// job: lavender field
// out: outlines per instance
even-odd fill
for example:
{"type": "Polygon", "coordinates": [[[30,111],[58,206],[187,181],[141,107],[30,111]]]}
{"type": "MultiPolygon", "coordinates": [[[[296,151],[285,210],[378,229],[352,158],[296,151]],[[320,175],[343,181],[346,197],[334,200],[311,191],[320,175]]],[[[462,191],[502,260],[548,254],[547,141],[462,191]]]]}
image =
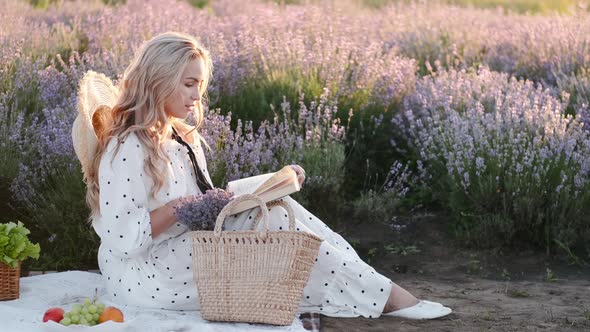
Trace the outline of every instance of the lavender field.
{"type": "Polygon", "coordinates": [[[215,185],[222,188],[230,180],[276,170],[287,163],[298,163],[308,171],[304,190],[294,197],[328,223],[340,227],[362,220],[401,229],[398,217],[425,210],[448,216],[454,238],[464,246],[480,248],[512,248],[516,245],[553,254],[563,254],[581,264],[590,258],[590,130],[590,14],[581,6],[566,14],[529,15],[489,8],[456,7],[440,3],[384,1],[378,8],[355,1],[247,2],[223,0],[207,1],[110,1],[107,6],[100,1],[41,1],[5,0],[0,6],[0,222],[23,220],[42,244],[42,258],[30,267],[44,269],[94,268],[98,240],[85,222],[88,211],[84,202],[85,185],[71,142],[71,127],[76,114],[78,81],[87,70],[99,71],[117,81],[140,43],[158,33],[170,30],[192,33],[210,49],[215,64],[208,98],[207,117],[202,132],[213,149],[207,156],[215,185]]]}

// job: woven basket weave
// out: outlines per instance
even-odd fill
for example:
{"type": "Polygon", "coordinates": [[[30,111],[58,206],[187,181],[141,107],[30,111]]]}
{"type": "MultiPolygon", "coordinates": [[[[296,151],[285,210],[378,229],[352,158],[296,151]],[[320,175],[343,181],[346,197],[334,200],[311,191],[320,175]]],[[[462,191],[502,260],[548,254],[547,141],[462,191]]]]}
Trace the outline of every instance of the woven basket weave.
{"type": "Polygon", "coordinates": [[[19,261],[17,268],[12,268],[7,265],[0,263],[0,301],[7,300],[11,300],[19,298],[20,294],[19,293],[20,289],[19,284],[20,278],[21,262],[19,261]]]}
{"type": "Polygon", "coordinates": [[[238,196],[225,206],[218,216],[214,231],[192,231],[193,247],[193,258],[195,277],[198,290],[202,318],[211,321],[262,323],[277,325],[290,325],[293,321],[305,286],[307,282],[322,240],[314,234],[295,231],[295,221],[292,208],[285,202],[276,201],[267,205],[256,195],[248,194],[238,196]],[[244,200],[254,200],[261,207],[254,226],[255,229],[260,215],[264,224],[262,231],[247,230],[243,231],[221,231],[223,223],[232,206],[244,200]],[[282,206],[288,211],[289,231],[268,231],[269,215],[267,206],[282,206]]]}

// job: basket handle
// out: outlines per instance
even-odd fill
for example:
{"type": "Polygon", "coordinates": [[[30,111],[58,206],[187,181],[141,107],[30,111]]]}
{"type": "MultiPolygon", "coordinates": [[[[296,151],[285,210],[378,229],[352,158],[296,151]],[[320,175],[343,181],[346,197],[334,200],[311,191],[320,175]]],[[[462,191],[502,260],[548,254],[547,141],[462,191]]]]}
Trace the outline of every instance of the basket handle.
{"type": "Polygon", "coordinates": [[[269,225],[269,216],[268,211],[264,202],[260,197],[254,194],[244,194],[236,197],[226,204],[219,214],[216,220],[214,231],[214,236],[220,237],[223,224],[232,207],[237,204],[244,201],[251,200],[257,203],[260,207],[262,214],[262,219],[264,220],[266,228],[261,231],[263,237],[267,237],[267,232],[269,225]]]}
{"type": "MultiPolygon", "coordinates": [[[[291,206],[286,202],[281,199],[280,200],[276,200],[266,203],[267,208],[275,207],[276,206],[280,206],[287,210],[288,217],[289,221],[289,231],[294,231],[295,229],[295,221],[294,212],[291,206]]],[[[252,229],[256,229],[260,220],[261,212],[262,211],[259,211],[255,218],[253,225],[252,229]]],[[[267,230],[268,229],[268,225],[266,225],[267,230]]]]}

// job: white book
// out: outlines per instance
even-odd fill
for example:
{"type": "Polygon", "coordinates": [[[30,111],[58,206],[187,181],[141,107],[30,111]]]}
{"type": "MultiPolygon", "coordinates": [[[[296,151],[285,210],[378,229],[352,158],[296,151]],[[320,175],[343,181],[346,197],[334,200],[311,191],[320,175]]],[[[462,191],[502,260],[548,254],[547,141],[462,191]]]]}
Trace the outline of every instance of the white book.
{"type": "MultiPolygon", "coordinates": [[[[227,190],[233,192],[235,196],[246,194],[253,194],[257,195],[266,203],[276,200],[295,192],[301,189],[296,172],[290,166],[286,166],[279,171],[236,180],[228,183],[227,190]]],[[[233,207],[230,212],[231,215],[239,213],[253,208],[259,206],[253,201],[244,201],[233,207]]]]}

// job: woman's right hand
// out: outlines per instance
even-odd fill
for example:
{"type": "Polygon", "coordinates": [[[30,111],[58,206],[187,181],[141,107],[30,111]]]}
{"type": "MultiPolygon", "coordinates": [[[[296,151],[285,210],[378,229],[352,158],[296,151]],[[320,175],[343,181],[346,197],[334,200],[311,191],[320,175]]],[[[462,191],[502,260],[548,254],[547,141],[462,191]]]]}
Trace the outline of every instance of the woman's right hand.
{"type": "Polygon", "coordinates": [[[176,209],[177,208],[185,204],[186,203],[196,200],[196,196],[194,195],[189,195],[191,196],[186,196],[177,198],[173,200],[172,200],[165,205],[167,205],[171,206],[176,209]]]}
{"type": "Polygon", "coordinates": [[[290,165],[292,169],[296,172],[297,176],[300,186],[302,186],[302,185],[305,180],[305,171],[300,165],[296,165],[290,165]]]}
{"type": "Polygon", "coordinates": [[[176,209],[186,203],[196,199],[196,196],[192,195],[192,196],[179,197],[170,201],[164,205],[150,212],[151,225],[152,231],[152,238],[156,237],[177,222],[176,215],[176,209]]]}

